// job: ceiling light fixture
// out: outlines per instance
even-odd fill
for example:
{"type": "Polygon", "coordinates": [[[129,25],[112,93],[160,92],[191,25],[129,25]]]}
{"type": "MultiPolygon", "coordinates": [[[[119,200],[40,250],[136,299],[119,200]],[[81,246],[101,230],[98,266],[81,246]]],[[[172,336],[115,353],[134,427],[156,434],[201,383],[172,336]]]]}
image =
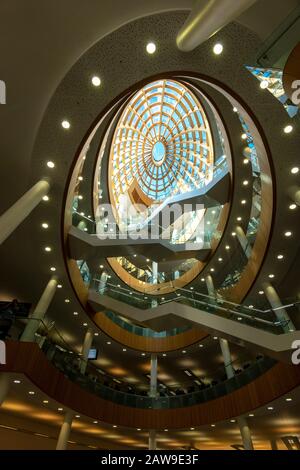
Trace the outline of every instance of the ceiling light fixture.
{"type": "Polygon", "coordinates": [[[50,226],[46,223],[42,223],[41,225],[43,229],[48,229],[49,227],[50,226]]]}
{"type": "Polygon", "coordinates": [[[291,169],[291,173],[293,174],[297,174],[299,171],[299,167],[294,167],[291,169]]]}
{"type": "Polygon", "coordinates": [[[51,247],[47,246],[43,249],[47,252],[51,252],[52,248],[51,250],[51,247]]]}
{"type": "Polygon", "coordinates": [[[247,134],[245,133],[244,132],[241,136],[242,139],[245,140],[247,139],[247,134]]]}
{"type": "Polygon", "coordinates": [[[291,231],[287,231],[284,233],[285,237],[289,237],[293,234],[292,233],[291,231]]]}
{"type": "Polygon", "coordinates": [[[56,166],[55,165],[53,161],[48,161],[47,164],[48,167],[52,169],[56,166]]]}
{"type": "Polygon", "coordinates": [[[56,271],[56,268],[52,266],[50,269],[53,273],[54,272],[56,271]]]}
{"type": "Polygon", "coordinates": [[[96,87],[99,87],[101,84],[101,79],[97,76],[93,76],[91,82],[92,80],[92,84],[96,87]]]}
{"type": "Polygon", "coordinates": [[[146,45],[146,50],[148,54],[154,54],[156,50],[156,46],[155,43],[151,42],[146,45]]]}
{"type": "Polygon", "coordinates": [[[246,200],[241,200],[241,204],[245,205],[246,204],[246,200]]]}
{"type": "Polygon", "coordinates": [[[273,274],[269,274],[269,276],[268,277],[272,279],[273,278],[276,276],[273,274]]]}
{"type": "Polygon", "coordinates": [[[214,54],[216,55],[220,55],[223,51],[223,45],[219,43],[218,43],[214,45],[213,50],[214,54]]]}
{"type": "Polygon", "coordinates": [[[295,210],[297,207],[297,205],[293,203],[294,204],[290,204],[289,209],[291,210],[295,210]]]}
{"type": "Polygon", "coordinates": [[[45,195],[44,197],[43,195],[43,199],[42,197],[43,201],[49,201],[49,196],[45,195]]]}
{"type": "Polygon", "coordinates": [[[66,120],[63,120],[61,124],[64,129],[69,129],[70,127],[70,122],[66,120]]]}
{"type": "Polygon", "coordinates": [[[262,80],[260,83],[260,87],[261,89],[265,89],[268,88],[269,84],[270,83],[266,80],[262,80]]]}
{"type": "Polygon", "coordinates": [[[286,125],[288,126],[284,127],[284,133],[288,134],[292,132],[293,130],[293,126],[291,125],[286,125]]]}
{"type": "Polygon", "coordinates": [[[277,257],[278,260],[280,260],[284,258],[285,257],[281,254],[280,253],[277,257]]]}

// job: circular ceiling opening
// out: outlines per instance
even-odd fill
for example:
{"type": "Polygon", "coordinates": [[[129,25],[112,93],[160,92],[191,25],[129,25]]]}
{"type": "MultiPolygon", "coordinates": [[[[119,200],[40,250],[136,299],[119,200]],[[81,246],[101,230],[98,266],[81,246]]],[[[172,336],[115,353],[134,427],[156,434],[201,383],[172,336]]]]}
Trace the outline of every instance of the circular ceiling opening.
{"type": "Polygon", "coordinates": [[[161,141],[157,141],[153,146],[152,151],[152,157],[154,164],[158,165],[158,166],[162,164],[165,159],[166,154],[166,150],[165,146],[161,141]]]}

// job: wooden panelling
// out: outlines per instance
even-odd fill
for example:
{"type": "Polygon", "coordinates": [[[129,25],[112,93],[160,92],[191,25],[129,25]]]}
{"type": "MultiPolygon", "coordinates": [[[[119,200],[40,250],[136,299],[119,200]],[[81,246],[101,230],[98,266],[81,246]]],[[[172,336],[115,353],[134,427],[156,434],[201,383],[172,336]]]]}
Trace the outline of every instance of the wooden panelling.
{"type": "Polygon", "coordinates": [[[155,410],[147,409],[140,409],[123,406],[100,398],[88,392],[69,380],[49,363],[46,357],[35,343],[12,342],[7,342],[7,365],[0,365],[0,372],[15,372],[24,374],[39,388],[50,397],[79,413],[107,423],[136,428],[151,429],[170,429],[204,425],[221,421],[249,412],[266,404],[280,397],[300,385],[300,366],[296,366],[279,363],[264,374],[251,383],[226,396],[201,404],[184,408],[155,410]]]}

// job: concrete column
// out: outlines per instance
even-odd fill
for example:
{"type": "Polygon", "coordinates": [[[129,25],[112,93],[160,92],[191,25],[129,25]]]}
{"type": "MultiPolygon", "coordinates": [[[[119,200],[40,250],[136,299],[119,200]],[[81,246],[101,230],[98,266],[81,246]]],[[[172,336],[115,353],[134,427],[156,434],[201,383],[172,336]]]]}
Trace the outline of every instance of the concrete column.
{"type": "Polygon", "coordinates": [[[240,0],[236,1],[228,0],[217,1],[215,0],[209,0],[205,2],[202,0],[198,0],[183,26],[180,30],[177,36],[176,41],[178,48],[183,51],[191,51],[208,39],[225,26],[233,21],[237,18],[257,0],[240,0]]]}
{"type": "Polygon", "coordinates": [[[67,442],[69,439],[74,413],[71,411],[67,411],[65,415],[63,424],[62,424],[61,428],[56,447],[56,450],[66,450],[67,446],[67,442]]]}
{"type": "Polygon", "coordinates": [[[12,206],[0,217],[0,244],[2,244],[11,234],[26,218],[39,203],[45,195],[49,192],[50,186],[49,182],[45,180],[42,180],[37,183],[30,189],[12,206]]]}
{"type": "Polygon", "coordinates": [[[1,406],[5,399],[9,391],[10,385],[10,374],[5,372],[1,372],[3,373],[0,373],[0,406],[1,406]]]}
{"type": "Polygon", "coordinates": [[[156,431],[154,430],[150,430],[149,433],[149,450],[156,450],[156,431]]]}
{"type": "Polygon", "coordinates": [[[299,206],[300,206],[300,187],[296,186],[292,186],[288,191],[289,195],[294,202],[299,206]]]}
{"type": "Polygon", "coordinates": [[[151,354],[151,362],[150,381],[150,391],[149,396],[155,398],[157,395],[157,354],[151,354]]]}
{"type": "Polygon", "coordinates": [[[249,258],[251,254],[251,248],[250,246],[247,238],[242,227],[238,226],[236,228],[236,234],[242,248],[246,256],[249,258]]]}
{"type": "Polygon", "coordinates": [[[105,292],[106,285],[108,277],[108,276],[106,272],[102,272],[100,278],[99,289],[99,293],[103,295],[105,292]]]}
{"type": "Polygon", "coordinates": [[[283,306],[279,297],[275,289],[271,284],[267,282],[263,284],[263,288],[266,296],[275,314],[278,321],[282,322],[286,322],[286,326],[283,327],[286,332],[295,330],[295,327],[288,314],[284,308],[280,308],[283,307],[283,306]]]}
{"type": "Polygon", "coordinates": [[[93,338],[93,332],[91,328],[89,328],[86,333],[85,336],[82,348],[82,358],[80,368],[80,373],[84,375],[86,371],[88,358],[89,350],[91,349],[93,338]]]}
{"type": "Polygon", "coordinates": [[[209,273],[205,278],[208,294],[211,297],[216,297],[216,294],[213,280],[211,275],[209,273]]]}
{"type": "MultiPolygon", "coordinates": [[[[158,263],[156,262],[152,262],[152,270],[153,280],[153,284],[157,284],[158,282],[158,263]]],[[[152,309],[153,308],[158,306],[158,303],[157,299],[153,299],[151,302],[152,309]]]]}
{"type": "Polygon", "coordinates": [[[229,345],[227,340],[221,338],[220,337],[219,342],[222,352],[224,363],[226,374],[228,379],[232,378],[235,374],[234,369],[232,364],[232,360],[229,345]]]}
{"type": "Polygon", "coordinates": [[[271,450],[278,450],[277,440],[275,438],[270,440],[271,450]]]}
{"type": "Polygon", "coordinates": [[[247,422],[246,418],[242,417],[238,417],[237,420],[239,426],[243,444],[244,448],[244,450],[254,450],[251,434],[251,432],[247,422]]]}
{"type": "Polygon", "coordinates": [[[31,342],[35,341],[35,335],[40,325],[40,323],[44,318],[50,305],[57,288],[57,281],[56,277],[51,277],[51,278],[46,287],[37,305],[36,306],[34,311],[30,317],[28,322],[22,334],[20,341],[26,341],[31,342]]]}

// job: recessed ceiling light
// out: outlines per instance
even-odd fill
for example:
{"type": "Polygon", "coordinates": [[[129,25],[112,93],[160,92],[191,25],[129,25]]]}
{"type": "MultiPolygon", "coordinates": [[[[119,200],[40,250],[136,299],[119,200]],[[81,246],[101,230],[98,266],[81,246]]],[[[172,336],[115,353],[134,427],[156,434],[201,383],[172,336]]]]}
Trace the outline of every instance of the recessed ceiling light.
{"type": "Polygon", "coordinates": [[[299,171],[299,167],[294,167],[291,169],[291,173],[293,174],[297,174],[299,171]]]}
{"type": "Polygon", "coordinates": [[[280,253],[277,257],[277,259],[279,259],[280,260],[284,258],[285,257],[281,254],[280,253]]]}
{"type": "Polygon", "coordinates": [[[165,357],[168,355],[165,353],[162,354],[164,358],[165,357]]]}
{"type": "Polygon", "coordinates": [[[41,225],[43,229],[48,229],[49,227],[48,223],[42,223],[41,225]]]}
{"type": "Polygon", "coordinates": [[[99,421],[95,420],[94,419],[93,424],[98,424],[98,422],[99,421]]]}
{"type": "Polygon", "coordinates": [[[63,120],[61,124],[64,129],[69,129],[70,127],[70,122],[66,120],[63,120]]]}
{"type": "Polygon", "coordinates": [[[53,161],[48,161],[47,164],[48,167],[52,169],[53,167],[54,169],[55,165],[53,161]]]}
{"type": "Polygon", "coordinates": [[[288,134],[292,132],[293,130],[293,126],[291,125],[287,125],[284,129],[284,133],[288,134]]]}
{"type": "Polygon", "coordinates": [[[141,353],[141,356],[145,356],[146,354],[145,353],[141,353]]]}
{"type": "Polygon", "coordinates": [[[243,162],[244,164],[248,164],[250,160],[248,158],[244,158],[243,162]]]}
{"type": "Polygon", "coordinates": [[[182,353],[185,354],[186,352],[186,350],[183,350],[182,353]]]}
{"type": "Polygon", "coordinates": [[[111,345],[111,341],[107,341],[106,345],[107,343],[107,345],[111,345]]]}
{"type": "Polygon", "coordinates": [[[237,221],[241,221],[242,219],[243,218],[239,216],[238,218],[237,216],[237,221]]]}
{"type": "Polygon", "coordinates": [[[91,82],[92,80],[92,84],[96,87],[99,87],[101,84],[101,79],[97,76],[93,76],[91,82]]]}
{"type": "Polygon", "coordinates": [[[85,323],[83,323],[83,326],[86,327],[88,325],[85,321],[85,323]]]}
{"type": "Polygon", "coordinates": [[[141,431],[141,428],[137,428],[137,431],[141,431]]]}
{"type": "Polygon", "coordinates": [[[219,43],[218,43],[214,45],[213,50],[214,54],[219,55],[223,52],[223,45],[219,43]]]}
{"type": "Polygon", "coordinates": [[[48,404],[50,402],[47,400],[43,400],[43,401],[44,404],[48,404]]]}
{"type": "Polygon", "coordinates": [[[194,290],[194,287],[190,287],[190,290],[194,290]]]}
{"type": "Polygon", "coordinates": [[[201,278],[201,282],[205,282],[205,278],[201,278]]]}
{"type": "Polygon", "coordinates": [[[59,411],[63,411],[63,408],[59,407],[58,410],[59,411]]]}
{"type": "Polygon", "coordinates": [[[125,352],[128,350],[125,348],[123,348],[122,351],[125,352]]]}
{"type": "Polygon", "coordinates": [[[77,310],[76,312],[75,310],[73,313],[74,316],[77,316],[78,314],[77,310]]]}
{"type": "Polygon", "coordinates": [[[102,269],[105,267],[102,265],[99,266],[101,270],[102,269]]]}
{"type": "Polygon", "coordinates": [[[293,234],[292,233],[291,231],[287,231],[284,233],[285,237],[289,237],[293,234]]]}
{"type": "Polygon", "coordinates": [[[30,395],[34,395],[36,393],[34,391],[30,391],[28,392],[30,395]]]}
{"type": "Polygon", "coordinates": [[[214,335],[213,339],[216,340],[219,338],[215,336],[214,335]]]}
{"type": "Polygon", "coordinates": [[[146,259],[147,262],[150,262],[150,259],[146,259]]]}
{"type": "Polygon", "coordinates": [[[264,293],[263,289],[262,291],[261,289],[258,293],[261,295],[265,294],[264,293]]]}
{"type": "Polygon", "coordinates": [[[248,180],[244,180],[243,183],[244,186],[247,186],[249,184],[248,180]]]}
{"type": "Polygon", "coordinates": [[[97,332],[95,332],[94,335],[94,336],[98,337],[96,336],[99,336],[99,333],[97,332]]]}
{"type": "Polygon", "coordinates": [[[82,175],[81,177],[80,175],[78,178],[79,181],[82,181],[83,179],[82,175]]]}
{"type": "Polygon", "coordinates": [[[219,262],[222,262],[223,260],[220,256],[218,259],[219,262]]]}
{"type": "Polygon", "coordinates": [[[62,285],[60,284],[57,285],[58,288],[62,288],[62,285]]]}
{"type": "Polygon", "coordinates": [[[52,266],[50,269],[53,273],[54,272],[56,271],[56,268],[52,266]]]}
{"type": "Polygon", "coordinates": [[[15,384],[20,384],[21,382],[21,381],[17,379],[15,380],[14,381],[15,384]]]}
{"type": "Polygon", "coordinates": [[[255,307],[251,304],[252,305],[249,305],[250,310],[251,309],[255,307]]]}
{"type": "Polygon", "coordinates": [[[247,416],[252,417],[254,417],[254,415],[255,414],[251,413],[247,416]]]}
{"type": "Polygon", "coordinates": [[[241,136],[242,139],[245,140],[247,139],[247,134],[245,133],[244,132],[241,136]]]}
{"type": "Polygon", "coordinates": [[[292,398],[289,397],[285,399],[285,401],[290,402],[292,401],[292,398]]]}
{"type": "Polygon", "coordinates": [[[49,197],[50,196],[46,195],[45,196],[44,195],[42,199],[44,200],[42,201],[49,201],[49,197]]]}
{"type": "Polygon", "coordinates": [[[237,319],[238,321],[242,321],[242,317],[238,317],[237,319]]]}
{"type": "Polygon", "coordinates": [[[232,236],[236,236],[236,232],[232,232],[231,234],[232,236]]]}
{"type": "Polygon", "coordinates": [[[117,428],[117,425],[113,425],[113,428],[117,428]]]}
{"type": "Polygon", "coordinates": [[[267,409],[269,410],[273,410],[275,408],[271,406],[268,406],[267,409]]]}
{"type": "Polygon", "coordinates": [[[80,418],[80,415],[75,415],[75,416],[77,419],[80,418]]]}
{"type": "Polygon", "coordinates": [[[156,49],[156,47],[155,43],[151,42],[146,45],[146,50],[148,54],[152,54],[155,53],[156,49]]]}
{"type": "Polygon", "coordinates": [[[233,107],[233,112],[236,112],[234,113],[238,112],[238,109],[236,107],[233,107]]]}
{"type": "Polygon", "coordinates": [[[231,423],[235,423],[235,420],[233,419],[230,420],[231,423]]]}
{"type": "Polygon", "coordinates": [[[164,429],[165,432],[168,432],[168,429],[164,429]]]}
{"type": "Polygon", "coordinates": [[[215,271],[214,268],[211,268],[210,271],[213,272],[215,271]]]}
{"type": "Polygon", "coordinates": [[[46,253],[47,252],[51,252],[51,247],[47,246],[45,248],[46,253]]]}
{"type": "Polygon", "coordinates": [[[290,204],[289,209],[291,210],[295,210],[297,207],[297,205],[293,203],[294,204],[290,204]]]}
{"type": "Polygon", "coordinates": [[[199,344],[199,347],[202,348],[203,346],[203,344],[199,344]]]}
{"type": "MultiPolygon", "coordinates": [[[[78,199],[81,200],[83,199],[83,196],[82,195],[78,195],[78,199]]],[[[84,213],[81,213],[81,215],[84,215],[84,213]]]]}
{"type": "Polygon", "coordinates": [[[228,246],[227,244],[225,247],[226,250],[229,250],[230,248],[229,244],[228,246]]]}
{"type": "Polygon", "coordinates": [[[215,427],[215,424],[211,424],[211,427],[215,427]]]}
{"type": "Polygon", "coordinates": [[[274,278],[276,276],[273,274],[269,274],[268,278],[269,277],[270,278],[274,278]]]}
{"type": "Polygon", "coordinates": [[[266,80],[262,80],[260,83],[260,88],[264,89],[268,88],[269,84],[270,83],[266,80]]]}
{"type": "Polygon", "coordinates": [[[193,427],[191,427],[190,430],[192,431],[196,428],[193,427]]]}
{"type": "Polygon", "coordinates": [[[68,299],[69,298],[65,299],[65,303],[69,303],[71,301],[68,299]]]}

